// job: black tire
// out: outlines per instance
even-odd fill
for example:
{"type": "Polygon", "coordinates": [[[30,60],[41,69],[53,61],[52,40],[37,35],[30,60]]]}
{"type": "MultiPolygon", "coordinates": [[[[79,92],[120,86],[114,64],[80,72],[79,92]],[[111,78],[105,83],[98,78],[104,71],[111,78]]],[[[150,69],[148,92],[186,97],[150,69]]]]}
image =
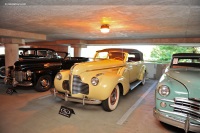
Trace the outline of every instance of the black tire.
{"type": "Polygon", "coordinates": [[[144,85],[146,81],[146,72],[145,72],[142,80],[141,85],[144,85]]]}
{"type": "Polygon", "coordinates": [[[52,79],[50,75],[43,75],[45,76],[41,76],[38,80],[36,85],[35,86],[35,90],[39,92],[42,92],[47,91],[51,88],[52,84],[52,79]]]}
{"type": "Polygon", "coordinates": [[[110,112],[116,109],[120,98],[120,90],[118,85],[116,85],[116,86],[113,90],[111,94],[107,99],[102,102],[102,106],[104,110],[110,112]]]}
{"type": "Polygon", "coordinates": [[[5,72],[6,74],[5,66],[1,66],[3,67],[0,67],[0,78],[5,78],[5,72]]]}

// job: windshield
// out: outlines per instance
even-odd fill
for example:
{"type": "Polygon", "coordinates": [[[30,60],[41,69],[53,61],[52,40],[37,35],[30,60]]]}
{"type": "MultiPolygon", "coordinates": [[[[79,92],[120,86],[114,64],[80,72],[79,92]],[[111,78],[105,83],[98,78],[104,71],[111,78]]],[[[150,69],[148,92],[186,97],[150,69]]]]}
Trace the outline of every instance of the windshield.
{"type": "Polygon", "coordinates": [[[171,63],[171,68],[190,68],[191,67],[200,68],[200,58],[198,57],[174,57],[171,63]]]}
{"type": "Polygon", "coordinates": [[[124,53],[120,52],[98,52],[95,57],[95,59],[111,59],[122,60],[123,61],[125,56],[124,53]]]}

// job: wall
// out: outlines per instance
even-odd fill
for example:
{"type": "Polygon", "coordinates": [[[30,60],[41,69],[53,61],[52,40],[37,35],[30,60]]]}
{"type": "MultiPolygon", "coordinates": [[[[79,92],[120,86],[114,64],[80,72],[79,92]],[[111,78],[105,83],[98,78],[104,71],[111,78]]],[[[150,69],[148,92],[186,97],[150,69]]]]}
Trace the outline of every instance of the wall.
{"type": "Polygon", "coordinates": [[[154,63],[150,62],[145,62],[145,64],[147,68],[147,78],[154,79],[155,79],[159,80],[161,76],[164,72],[165,68],[169,65],[167,64],[160,64],[156,63],[152,62],[154,63]]]}

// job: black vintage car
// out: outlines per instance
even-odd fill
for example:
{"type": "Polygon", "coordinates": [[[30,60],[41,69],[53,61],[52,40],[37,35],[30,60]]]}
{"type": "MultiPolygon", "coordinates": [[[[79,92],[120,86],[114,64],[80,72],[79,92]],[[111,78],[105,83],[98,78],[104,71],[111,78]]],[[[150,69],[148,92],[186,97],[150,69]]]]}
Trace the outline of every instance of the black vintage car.
{"type": "MultiPolygon", "coordinates": [[[[19,59],[28,59],[43,58],[49,56],[48,52],[49,53],[56,53],[53,49],[43,48],[19,48],[19,59]]],[[[5,78],[5,56],[6,55],[2,54],[0,56],[0,78],[5,78]]]]}
{"type": "MultiPolygon", "coordinates": [[[[49,90],[53,84],[53,80],[55,76],[60,70],[65,69],[70,69],[72,65],[76,63],[88,61],[88,58],[80,57],[69,57],[65,56],[69,53],[65,53],[64,57],[59,56],[57,55],[61,52],[51,52],[53,53],[48,53],[48,56],[42,58],[30,59],[22,59],[16,62],[15,62],[14,66],[10,66],[9,68],[9,72],[8,76],[4,80],[6,84],[12,84],[13,87],[20,86],[27,86],[25,87],[33,86],[35,90],[41,92],[49,90]]],[[[63,53],[64,52],[60,53],[63,54],[63,53]]]]}

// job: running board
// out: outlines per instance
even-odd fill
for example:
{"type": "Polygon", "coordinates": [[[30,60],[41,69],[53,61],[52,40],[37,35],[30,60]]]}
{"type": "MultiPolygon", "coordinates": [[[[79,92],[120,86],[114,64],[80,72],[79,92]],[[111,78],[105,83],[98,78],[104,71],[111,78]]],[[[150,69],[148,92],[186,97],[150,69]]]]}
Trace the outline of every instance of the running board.
{"type": "Polygon", "coordinates": [[[139,80],[139,81],[132,82],[130,85],[130,90],[132,90],[138,86],[142,81],[139,80]]]}

